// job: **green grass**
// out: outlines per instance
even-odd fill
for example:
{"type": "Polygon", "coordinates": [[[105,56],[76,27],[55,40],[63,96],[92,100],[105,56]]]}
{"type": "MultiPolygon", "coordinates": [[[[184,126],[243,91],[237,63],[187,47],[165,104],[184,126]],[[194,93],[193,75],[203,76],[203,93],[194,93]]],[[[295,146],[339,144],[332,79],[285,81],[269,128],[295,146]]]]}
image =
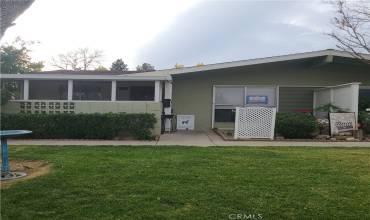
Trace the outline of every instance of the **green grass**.
{"type": "Polygon", "coordinates": [[[155,219],[228,219],[236,216],[231,214],[261,214],[264,219],[370,219],[370,149],[316,148],[245,148],[231,147],[206,148],[184,147],[67,147],[11,147],[10,158],[20,160],[44,160],[54,165],[50,174],[30,180],[21,182],[1,191],[1,211],[2,219],[155,219]]]}

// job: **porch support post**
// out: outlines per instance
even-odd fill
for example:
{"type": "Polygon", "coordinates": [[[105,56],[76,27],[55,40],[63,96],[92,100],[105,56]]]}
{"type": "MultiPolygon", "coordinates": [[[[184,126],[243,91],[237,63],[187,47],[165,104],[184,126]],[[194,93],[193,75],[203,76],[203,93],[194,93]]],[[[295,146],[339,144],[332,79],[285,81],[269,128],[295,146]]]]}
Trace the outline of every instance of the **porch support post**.
{"type": "Polygon", "coordinates": [[[25,100],[29,100],[29,80],[27,79],[25,79],[23,85],[23,99],[25,100]]]}
{"type": "Polygon", "coordinates": [[[116,80],[114,80],[112,81],[111,92],[111,101],[116,101],[116,84],[117,86],[116,80]]]}
{"type": "MultiPolygon", "coordinates": [[[[163,107],[163,111],[165,115],[172,115],[172,82],[170,81],[165,81],[164,84],[164,98],[170,100],[169,106],[167,107],[163,107]]],[[[172,128],[172,119],[170,118],[165,118],[164,125],[165,131],[170,132],[171,132],[172,128]]]]}
{"type": "Polygon", "coordinates": [[[154,101],[156,102],[160,102],[161,100],[161,82],[159,81],[155,81],[155,88],[154,101]]]}
{"type": "Polygon", "coordinates": [[[352,103],[352,109],[355,113],[356,118],[356,122],[358,122],[358,109],[359,99],[359,95],[360,83],[352,83],[352,99],[351,97],[352,103]]]}
{"type": "Polygon", "coordinates": [[[67,99],[68,101],[72,101],[73,97],[73,80],[68,80],[68,92],[67,99]]]}
{"type": "Polygon", "coordinates": [[[165,84],[165,95],[164,93],[165,99],[172,99],[172,82],[170,81],[166,81],[165,84]]]}

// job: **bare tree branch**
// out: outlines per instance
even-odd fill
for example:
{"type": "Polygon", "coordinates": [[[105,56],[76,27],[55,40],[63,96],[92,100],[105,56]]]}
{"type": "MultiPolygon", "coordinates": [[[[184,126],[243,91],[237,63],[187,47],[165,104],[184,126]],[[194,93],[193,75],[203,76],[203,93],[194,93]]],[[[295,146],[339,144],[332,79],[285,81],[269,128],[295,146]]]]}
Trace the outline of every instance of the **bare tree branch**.
{"type": "Polygon", "coordinates": [[[364,0],[354,1],[340,0],[336,0],[334,4],[337,9],[337,13],[333,20],[334,30],[328,35],[337,41],[337,47],[352,54],[356,58],[360,59],[366,62],[366,63],[370,63],[369,59],[364,57],[370,54],[370,2],[364,0]]]}
{"type": "Polygon", "coordinates": [[[94,69],[101,64],[101,60],[103,56],[103,55],[102,51],[98,50],[91,51],[89,48],[80,48],[76,50],[69,52],[65,54],[61,54],[56,58],[52,58],[51,66],[52,65],[58,68],[58,69],[67,70],[89,70],[94,69]]]}

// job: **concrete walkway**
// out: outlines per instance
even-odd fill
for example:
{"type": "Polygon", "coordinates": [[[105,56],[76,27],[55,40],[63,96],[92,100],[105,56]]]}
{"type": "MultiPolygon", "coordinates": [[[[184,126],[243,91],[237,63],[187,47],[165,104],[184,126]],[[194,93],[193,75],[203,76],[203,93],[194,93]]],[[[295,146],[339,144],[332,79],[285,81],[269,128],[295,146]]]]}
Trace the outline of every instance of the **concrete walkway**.
{"type": "Polygon", "coordinates": [[[307,141],[224,141],[223,139],[213,132],[195,132],[188,131],[184,132],[179,132],[168,134],[163,134],[158,141],[147,141],[125,140],[66,140],[54,139],[50,140],[46,139],[30,140],[9,140],[9,145],[82,145],[86,146],[103,145],[112,145],[116,146],[121,145],[127,145],[140,146],[144,145],[155,146],[167,145],[196,146],[202,147],[215,146],[299,146],[322,147],[370,147],[370,142],[329,142],[307,141]]]}

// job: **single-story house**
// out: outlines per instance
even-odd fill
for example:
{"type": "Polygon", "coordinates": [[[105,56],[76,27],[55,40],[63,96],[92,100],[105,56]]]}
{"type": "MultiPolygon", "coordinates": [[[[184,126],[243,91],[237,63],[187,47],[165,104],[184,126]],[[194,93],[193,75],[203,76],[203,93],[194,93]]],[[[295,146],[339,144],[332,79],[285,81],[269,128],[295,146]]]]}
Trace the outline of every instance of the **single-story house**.
{"type": "MultiPolygon", "coordinates": [[[[330,49],[319,51],[213,64],[175,69],[169,69],[151,72],[123,74],[119,73],[103,73],[91,71],[52,71],[24,74],[1,74],[1,80],[9,80],[16,81],[19,85],[19,96],[1,108],[3,112],[46,113],[56,113],[60,112],[73,113],[116,112],[138,113],[139,112],[154,113],[158,120],[154,134],[159,134],[162,127],[169,128],[169,120],[163,123],[161,119],[165,115],[190,115],[194,117],[194,130],[208,130],[214,128],[233,128],[234,108],[240,106],[261,106],[276,107],[278,112],[301,111],[313,111],[318,106],[330,103],[357,113],[359,96],[370,96],[370,64],[361,60],[356,59],[349,53],[330,49]]],[[[364,55],[366,59],[370,61],[370,55],[364,55]]]]}

